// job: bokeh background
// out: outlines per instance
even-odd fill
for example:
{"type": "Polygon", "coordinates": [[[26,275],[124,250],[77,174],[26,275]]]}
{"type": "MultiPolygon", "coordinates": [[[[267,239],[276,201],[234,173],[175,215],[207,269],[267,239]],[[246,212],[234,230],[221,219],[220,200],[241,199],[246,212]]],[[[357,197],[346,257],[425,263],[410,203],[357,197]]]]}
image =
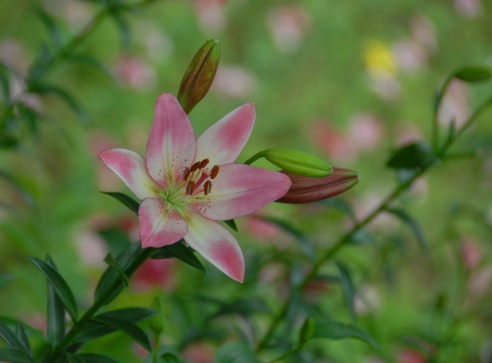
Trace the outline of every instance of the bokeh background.
{"type": "MultiPolygon", "coordinates": [[[[207,264],[208,276],[176,260],[149,262],[138,272],[128,289],[110,307],[149,306],[158,293],[165,299],[167,319],[164,343],[177,346],[186,362],[211,363],[218,346],[231,338],[252,342],[263,334],[275,311],[286,298],[292,276],[306,270],[307,262],[294,235],[261,217],[271,216],[291,222],[321,254],[350,227],[349,205],[360,219],[376,206],[394,187],[397,174],[385,165],[393,149],[408,142],[429,139],[435,90],[452,70],[467,65],[492,65],[492,3],[488,0],[305,0],[301,1],[245,0],[165,0],[123,16],[126,26],[108,17],[76,50],[100,62],[59,62],[44,78],[67,91],[88,117],[82,119],[61,99],[47,95],[26,95],[23,102],[40,114],[36,131],[22,138],[18,146],[0,149],[0,273],[16,277],[0,290],[0,315],[19,318],[41,330],[45,329],[46,285],[42,275],[28,262],[26,255],[43,258],[48,252],[77,295],[80,306],[90,306],[95,284],[105,265],[102,261],[107,252],[117,250],[119,241],[138,240],[138,219],[116,201],[98,191],[121,191],[131,194],[116,176],[97,158],[98,151],[121,146],[143,154],[153,117],[154,102],[161,92],[177,93],[180,80],[195,52],[209,39],[218,38],[222,45],[221,64],[210,93],[189,115],[197,134],[234,108],[246,102],[254,102],[257,109],[256,127],[238,162],[242,162],[260,150],[273,147],[303,150],[325,159],[333,165],[359,171],[360,183],[337,199],[303,206],[273,204],[254,215],[237,220],[240,232],[235,234],[246,256],[247,279],[242,286],[207,264]],[[242,298],[244,311],[222,312],[221,306],[242,298]]],[[[279,340],[289,341],[307,314],[356,322],[378,341],[382,354],[359,341],[313,341],[290,362],[386,362],[409,363],[434,362],[492,362],[491,248],[492,226],[492,115],[490,111],[453,147],[455,151],[477,151],[474,156],[441,162],[394,204],[407,210],[420,225],[429,249],[422,248],[409,226],[383,213],[336,257],[349,269],[354,288],[353,313],[334,277],[339,272],[334,262],[322,269],[325,277],[307,287],[302,313],[281,323],[279,340]]],[[[55,20],[61,45],[85,27],[102,6],[95,1],[65,0],[3,0],[0,4],[0,61],[17,72],[10,85],[12,95],[22,93],[22,77],[43,49],[57,46],[39,15],[39,8],[55,20]]],[[[453,80],[438,116],[443,129],[453,120],[461,126],[477,103],[491,93],[490,83],[471,86],[453,80]]],[[[86,351],[102,352],[122,362],[141,362],[145,352],[120,332],[86,345],[86,351]]],[[[279,354],[275,349],[262,353],[271,359],[279,354]]],[[[264,161],[257,165],[276,169],[264,161]]]]}

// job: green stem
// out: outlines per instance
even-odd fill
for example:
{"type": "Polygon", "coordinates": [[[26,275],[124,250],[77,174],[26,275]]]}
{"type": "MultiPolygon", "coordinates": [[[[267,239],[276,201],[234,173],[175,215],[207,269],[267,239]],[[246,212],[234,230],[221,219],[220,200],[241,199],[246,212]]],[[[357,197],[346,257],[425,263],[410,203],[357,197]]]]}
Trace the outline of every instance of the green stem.
{"type": "MultiPolygon", "coordinates": [[[[105,305],[109,298],[113,297],[114,291],[122,286],[122,281],[117,278],[112,284],[95,302],[77,322],[76,322],[72,328],[55,349],[55,350],[51,352],[47,359],[42,362],[47,363],[54,363],[60,355],[64,353],[67,347],[70,345],[77,334],[82,328],[97,312],[101,307],[105,305]]],[[[145,249],[140,248],[138,251],[136,256],[132,259],[132,263],[125,268],[125,272],[129,278],[136,270],[148,257],[152,253],[152,249],[149,248],[145,249]]]]}
{"type": "Polygon", "coordinates": [[[301,349],[297,347],[287,352],[279,357],[273,360],[268,363],[272,363],[280,361],[296,353],[301,349]]]}
{"type": "MultiPolygon", "coordinates": [[[[397,186],[392,193],[381,202],[378,207],[369,214],[361,221],[357,223],[329,249],[326,252],[322,258],[314,265],[309,274],[306,275],[302,283],[298,289],[301,290],[306,287],[308,283],[318,275],[319,269],[350,241],[353,236],[372,221],[394,201],[400,194],[408,189],[413,183],[417,179],[427,172],[432,166],[436,164],[445,157],[446,153],[458,136],[459,136],[475,122],[478,118],[488,107],[492,105],[492,95],[477,108],[464,125],[457,133],[455,138],[447,140],[445,144],[435,153],[435,157],[428,165],[418,171],[413,177],[397,186]]],[[[258,352],[265,348],[272,337],[277,327],[286,315],[292,298],[292,293],[291,297],[286,301],[278,314],[272,322],[264,336],[257,345],[256,352],[258,352]]],[[[452,77],[449,77],[442,89],[445,89],[452,77]]]]}
{"type": "Polygon", "coordinates": [[[265,151],[261,151],[256,154],[243,163],[243,164],[248,165],[252,164],[253,162],[262,157],[265,155],[265,151]]]}
{"type": "Polygon", "coordinates": [[[439,145],[438,120],[438,114],[441,102],[444,95],[450,83],[454,78],[455,74],[453,73],[447,77],[438,92],[437,97],[435,101],[432,126],[432,135],[431,137],[432,141],[432,145],[434,153],[437,153],[439,145]]]}

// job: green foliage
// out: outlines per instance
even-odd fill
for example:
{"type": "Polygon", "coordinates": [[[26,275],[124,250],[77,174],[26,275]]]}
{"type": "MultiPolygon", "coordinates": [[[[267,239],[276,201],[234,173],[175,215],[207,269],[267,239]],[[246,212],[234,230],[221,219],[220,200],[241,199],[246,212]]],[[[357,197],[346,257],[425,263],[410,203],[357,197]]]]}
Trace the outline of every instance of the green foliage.
{"type": "Polygon", "coordinates": [[[248,346],[241,342],[229,342],[221,347],[218,351],[214,363],[258,363],[260,362],[248,346]]]}
{"type": "Polygon", "coordinates": [[[378,346],[374,340],[368,333],[359,327],[353,324],[343,323],[334,321],[318,322],[318,320],[315,324],[314,332],[312,336],[313,339],[320,338],[335,340],[350,338],[357,339],[362,341],[370,345],[377,350],[378,346]]]}

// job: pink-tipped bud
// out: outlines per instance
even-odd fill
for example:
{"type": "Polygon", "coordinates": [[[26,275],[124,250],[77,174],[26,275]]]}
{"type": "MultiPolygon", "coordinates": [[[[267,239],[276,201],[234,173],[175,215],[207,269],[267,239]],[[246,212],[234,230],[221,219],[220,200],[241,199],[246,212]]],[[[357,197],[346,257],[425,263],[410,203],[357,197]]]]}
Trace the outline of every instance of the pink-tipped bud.
{"type": "Polygon", "coordinates": [[[178,94],[178,99],[184,111],[188,114],[207,93],[211,86],[217,70],[220,59],[220,44],[218,40],[209,40],[200,49],[196,54],[189,66],[182,80],[178,94]]]}
{"type": "Polygon", "coordinates": [[[301,204],[314,202],[333,197],[346,191],[356,185],[359,180],[359,176],[357,172],[347,169],[334,167],[332,173],[328,176],[320,178],[310,177],[303,176],[284,171],[281,172],[291,178],[292,184],[288,192],[281,198],[277,200],[277,202],[293,204],[301,204]]]}

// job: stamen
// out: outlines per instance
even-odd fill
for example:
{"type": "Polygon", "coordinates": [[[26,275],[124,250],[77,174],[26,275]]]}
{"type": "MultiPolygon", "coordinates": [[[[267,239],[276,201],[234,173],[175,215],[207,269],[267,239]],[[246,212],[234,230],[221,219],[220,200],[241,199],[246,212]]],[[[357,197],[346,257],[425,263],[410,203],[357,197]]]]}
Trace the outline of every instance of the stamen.
{"type": "Polygon", "coordinates": [[[205,181],[204,188],[204,194],[207,195],[209,194],[212,188],[212,184],[210,180],[209,179],[206,183],[205,181]]]}
{"type": "Polygon", "coordinates": [[[210,178],[213,179],[218,175],[220,169],[218,165],[216,165],[212,168],[210,178]]]}
{"type": "Polygon", "coordinates": [[[209,161],[208,157],[207,159],[202,160],[200,164],[200,169],[204,168],[209,162],[209,161]]]}
{"type": "Polygon", "coordinates": [[[200,166],[201,162],[196,162],[192,165],[191,170],[191,172],[193,172],[197,170],[200,166]]]}
{"type": "Polygon", "coordinates": [[[185,168],[184,173],[184,180],[187,180],[191,173],[191,170],[189,168],[185,168]]]}
{"type": "Polygon", "coordinates": [[[188,183],[186,188],[186,192],[188,195],[192,195],[194,190],[195,184],[195,182],[191,181],[189,182],[188,183]]]}

